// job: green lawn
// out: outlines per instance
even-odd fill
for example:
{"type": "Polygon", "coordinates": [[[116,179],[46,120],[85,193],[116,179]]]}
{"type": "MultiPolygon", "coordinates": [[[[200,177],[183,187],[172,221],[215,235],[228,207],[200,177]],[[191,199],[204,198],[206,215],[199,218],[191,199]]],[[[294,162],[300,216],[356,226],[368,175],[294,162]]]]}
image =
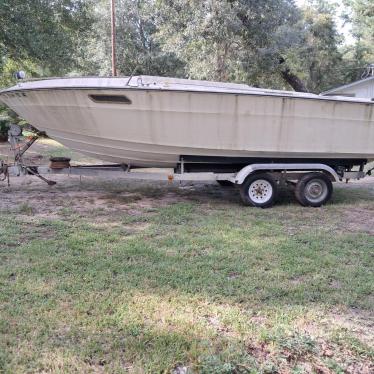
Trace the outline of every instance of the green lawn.
{"type": "Polygon", "coordinates": [[[82,180],[73,179],[66,185],[61,183],[52,189],[38,182],[27,187],[18,185],[0,190],[1,205],[0,218],[0,373],[136,373],[183,372],[185,367],[191,373],[372,373],[374,332],[373,301],[374,229],[371,224],[374,214],[374,184],[338,187],[333,203],[322,209],[301,208],[287,193],[274,209],[264,210],[243,207],[236,192],[210,185],[187,188],[82,180]]]}

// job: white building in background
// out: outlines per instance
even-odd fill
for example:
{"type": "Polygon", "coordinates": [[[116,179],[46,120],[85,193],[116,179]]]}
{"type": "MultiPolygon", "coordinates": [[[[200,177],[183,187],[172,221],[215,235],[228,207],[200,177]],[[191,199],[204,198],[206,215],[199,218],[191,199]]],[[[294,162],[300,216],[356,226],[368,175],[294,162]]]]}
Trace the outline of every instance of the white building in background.
{"type": "Polygon", "coordinates": [[[321,93],[321,95],[326,96],[345,96],[349,97],[368,98],[374,101],[374,75],[365,79],[360,80],[343,86],[338,87],[328,91],[321,93]]]}

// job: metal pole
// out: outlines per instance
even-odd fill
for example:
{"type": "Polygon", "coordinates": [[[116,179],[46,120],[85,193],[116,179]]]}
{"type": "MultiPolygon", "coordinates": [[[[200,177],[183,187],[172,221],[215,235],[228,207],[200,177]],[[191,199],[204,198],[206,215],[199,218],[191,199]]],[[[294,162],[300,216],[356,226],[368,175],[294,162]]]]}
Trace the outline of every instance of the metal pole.
{"type": "Polygon", "coordinates": [[[112,51],[112,76],[117,76],[116,59],[116,23],[115,14],[116,16],[115,7],[115,0],[111,0],[111,31],[112,51]]]}

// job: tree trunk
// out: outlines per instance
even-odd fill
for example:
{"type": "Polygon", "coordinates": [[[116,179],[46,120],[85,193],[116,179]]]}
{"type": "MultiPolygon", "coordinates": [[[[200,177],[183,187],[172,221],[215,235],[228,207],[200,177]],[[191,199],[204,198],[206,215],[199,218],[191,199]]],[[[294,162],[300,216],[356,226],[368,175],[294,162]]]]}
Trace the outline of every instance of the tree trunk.
{"type": "Polygon", "coordinates": [[[279,60],[279,62],[281,66],[281,74],[283,79],[297,92],[309,92],[306,87],[304,83],[298,76],[291,72],[290,68],[285,64],[285,60],[282,56],[279,60]]]}

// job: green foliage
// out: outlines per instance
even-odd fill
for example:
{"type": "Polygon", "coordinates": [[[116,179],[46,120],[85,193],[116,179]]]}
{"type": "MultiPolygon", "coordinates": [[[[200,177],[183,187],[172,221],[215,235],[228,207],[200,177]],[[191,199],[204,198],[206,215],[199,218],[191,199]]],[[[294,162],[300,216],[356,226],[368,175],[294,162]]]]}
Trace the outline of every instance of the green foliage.
{"type": "MultiPolygon", "coordinates": [[[[121,75],[138,74],[184,77],[213,80],[243,82],[258,86],[283,89],[306,89],[313,92],[320,92],[339,84],[356,78],[362,73],[358,68],[374,61],[374,38],[373,4],[371,0],[344,0],[349,10],[345,16],[346,20],[352,23],[357,43],[350,47],[342,45],[343,40],[336,27],[337,8],[328,0],[311,0],[302,8],[296,7],[293,0],[265,0],[261,1],[239,0],[173,0],[116,0],[117,19],[117,60],[118,70],[121,75]]],[[[12,74],[17,70],[23,69],[32,77],[69,74],[109,75],[111,71],[110,4],[109,0],[31,0],[26,3],[20,0],[2,0],[0,7],[0,19],[2,26],[0,33],[0,86],[8,86],[14,82],[12,74]]]]}
{"type": "Polygon", "coordinates": [[[2,0],[0,8],[0,21],[2,25],[0,35],[0,51],[1,55],[0,70],[9,60],[17,62],[26,61],[38,64],[46,74],[60,74],[68,71],[75,63],[75,55],[79,46],[79,42],[85,35],[91,23],[89,12],[90,6],[94,6],[94,1],[72,0],[57,0],[53,1],[39,0],[30,0],[26,3],[22,0],[2,0]]]}
{"type": "Polygon", "coordinates": [[[28,123],[22,119],[14,112],[10,109],[4,106],[0,106],[0,138],[2,138],[2,140],[7,140],[8,135],[8,130],[11,123],[21,125],[25,125],[28,123]]]}
{"type": "Polygon", "coordinates": [[[0,106],[0,140],[2,141],[6,141],[8,136],[8,132],[10,121],[11,123],[11,118],[9,115],[8,109],[6,107],[0,106]]]}
{"type": "Polygon", "coordinates": [[[301,77],[309,91],[319,92],[339,82],[336,66],[342,63],[342,56],[338,48],[341,42],[334,20],[334,8],[324,0],[313,1],[306,7],[301,10],[295,7],[292,0],[269,0],[258,2],[239,0],[231,1],[225,0],[215,1],[187,2],[181,1],[157,1],[157,9],[159,28],[158,35],[165,50],[176,53],[179,59],[186,62],[186,75],[194,78],[218,80],[244,81],[254,85],[276,88],[297,88],[292,79],[296,75],[301,77]],[[285,76],[284,71],[289,72],[285,76]]]}
{"type": "Polygon", "coordinates": [[[341,72],[343,65],[343,56],[339,48],[342,43],[342,39],[337,30],[334,18],[336,11],[336,6],[330,5],[324,0],[313,0],[306,6],[302,8],[302,17],[294,29],[298,30],[300,37],[297,43],[292,43],[283,52],[289,64],[295,72],[305,83],[309,91],[319,93],[339,84],[344,84],[344,76],[341,72]]]}
{"type": "MultiPolygon", "coordinates": [[[[183,76],[183,62],[177,59],[174,53],[162,49],[159,41],[156,36],[157,24],[154,13],[153,1],[147,0],[116,0],[117,63],[118,71],[121,75],[139,74],[170,76],[183,76]]],[[[105,75],[109,75],[111,71],[111,41],[110,18],[110,1],[97,1],[97,5],[94,10],[94,22],[95,26],[84,48],[84,59],[80,60],[80,71],[84,73],[105,75]]]]}
{"type": "Polygon", "coordinates": [[[273,70],[275,65],[279,65],[277,46],[274,42],[284,30],[285,25],[294,23],[300,15],[291,0],[268,0],[260,2],[252,2],[239,0],[231,1],[224,0],[216,1],[187,2],[180,0],[178,1],[159,1],[156,6],[158,17],[159,30],[158,34],[165,50],[176,53],[180,59],[186,61],[186,75],[193,78],[218,80],[247,81],[254,84],[262,82],[261,77],[272,75],[269,80],[274,78],[273,70]]]}
{"type": "Polygon", "coordinates": [[[6,138],[9,126],[8,125],[8,121],[4,119],[0,119],[0,140],[4,140],[6,138]]]}
{"type": "Polygon", "coordinates": [[[29,59],[15,60],[9,57],[5,57],[3,63],[2,67],[1,65],[2,73],[0,76],[0,87],[8,87],[16,83],[16,79],[14,73],[21,70],[25,71],[27,78],[32,76],[37,77],[43,76],[43,70],[35,63],[29,59]]]}
{"type": "Polygon", "coordinates": [[[345,4],[349,7],[350,12],[346,15],[346,19],[352,23],[353,29],[353,33],[357,40],[356,49],[356,54],[362,62],[370,63],[374,63],[374,2],[371,0],[344,0],[345,4]]]}

